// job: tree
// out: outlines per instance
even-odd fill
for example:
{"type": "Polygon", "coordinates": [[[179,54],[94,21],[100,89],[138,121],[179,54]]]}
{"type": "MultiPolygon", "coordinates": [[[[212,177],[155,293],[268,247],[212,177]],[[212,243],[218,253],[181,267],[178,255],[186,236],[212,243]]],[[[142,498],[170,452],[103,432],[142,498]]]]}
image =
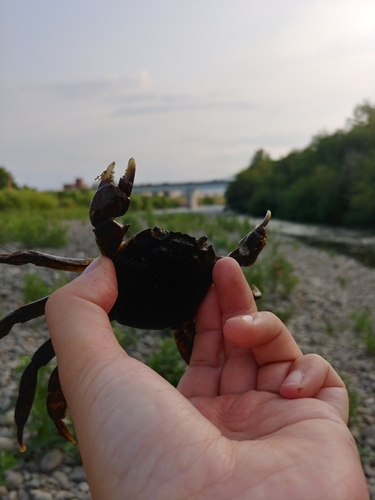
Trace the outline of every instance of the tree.
{"type": "Polygon", "coordinates": [[[7,171],[4,167],[0,167],[0,189],[11,188],[16,188],[17,186],[11,173],[7,171]]]}
{"type": "Polygon", "coordinates": [[[311,144],[303,150],[295,150],[279,160],[274,161],[261,149],[256,151],[248,168],[237,174],[235,180],[228,185],[226,196],[229,208],[256,216],[261,216],[265,209],[270,208],[276,218],[288,220],[336,225],[347,225],[366,228],[373,228],[375,221],[375,106],[367,102],[355,108],[352,119],[348,121],[345,129],[337,131],[331,134],[325,133],[317,135],[313,138],[311,144]]]}

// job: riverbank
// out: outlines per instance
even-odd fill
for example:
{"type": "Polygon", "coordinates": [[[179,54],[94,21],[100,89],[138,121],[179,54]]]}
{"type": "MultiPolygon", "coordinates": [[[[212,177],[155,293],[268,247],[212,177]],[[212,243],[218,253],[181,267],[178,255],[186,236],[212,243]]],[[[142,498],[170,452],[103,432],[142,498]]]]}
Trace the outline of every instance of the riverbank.
{"type": "MultiPolygon", "coordinates": [[[[350,257],[320,250],[299,242],[295,238],[271,231],[269,246],[276,241],[293,266],[298,282],[289,299],[282,301],[277,297],[264,297],[262,306],[275,311],[288,309],[291,314],[287,324],[304,353],[314,352],[324,356],[347,382],[353,403],[353,413],[350,426],[361,452],[365,471],[372,496],[375,500],[375,358],[368,354],[364,340],[354,333],[356,315],[363,311],[367,311],[375,325],[374,301],[375,297],[375,269],[368,268],[350,257]]],[[[89,500],[90,496],[82,467],[72,463],[65,454],[55,450],[52,454],[37,458],[23,464],[7,476],[7,486],[0,487],[0,498],[7,500],[35,500],[70,499],[89,500]]],[[[9,449],[15,446],[13,439],[14,429],[11,400],[15,397],[20,376],[16,371],[19,355],[30,355],[49,337],[44,322],[41,318],[32,324],[17,325],[9,336],[1,340],[0,361],[0,447],[9,449]]],[[[41,275],[47,281],[57,280],[56,272],[32,266],[16,267],[2,265],[0,269],[0,307],[2,316],[17,307],[22,302],[24,273],[31,272],[41,275]]],[[[89,225],[74,221],[70,230],[70,242],[66,248],[57,250],[48,249],[47,252],[75,257],[94,256],[98,253],[89,225]]],[[[139,340],[138,351],[149,352],[157,346],[157,338],[149,334],[139,340]]],[[[2,248],[0,253],[11,249],[2,248]]]]}

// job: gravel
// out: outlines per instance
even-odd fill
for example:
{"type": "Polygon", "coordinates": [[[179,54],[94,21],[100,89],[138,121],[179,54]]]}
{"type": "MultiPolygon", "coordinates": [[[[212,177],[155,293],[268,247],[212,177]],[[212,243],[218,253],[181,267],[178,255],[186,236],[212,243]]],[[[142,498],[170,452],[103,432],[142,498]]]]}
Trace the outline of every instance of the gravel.
{"type": "MultiPolygon", "coordinates": [[[[274,312],[291,309],[292,313],[287,325],[304,353],[316,352],[326,358],[346,381],[353,401],[350,428],[358,444],[371,496],[375,500],[375,357],[370,355],[367,351],[364,339],[354,332],[354,316],[366,310],[372,317],[372,324],[375,325],[375,269],[366,267],[349,257],[320,250],[305,245],[284,234],[277,237],[281,249],[293,266],[298,282],[287,301],[274,297],[263,304],[274,312]]],[[[0,499],[9,500],[87,500],[91,498],[83,467],[60,449],[54,448],[20,463],[16,468],[5,472],[5,485],[0,486],[0,499]]],[[[29,356],[49,337],[43,318],[39,318],[31,323],[15,326],[10,335],[1,340],[0,363],[0,451],[9,451],[16,446],[14,438],[13,403],[17,391],[20,374],[16,372],[19,355],[29,356]]],[[[47,283],[59,282],[60,276],[59,272],[29,265],[18,267],[2,265],[0,269],[0,318],[23,303],[24,272],[39,274],[47,283]]],[[[63,249],[42,249],[50,253],[79,258],[98,255],[91,229],[87,224],[76,221],[70,224],[70,243],[63,249]]],[[[158,336],[147,334],[138,337],[138,346],[129,352],[142,360],[158,345],[158,336]]],[[[14,251],[17,247],[0,247],[0,253],[14,251]]]]}

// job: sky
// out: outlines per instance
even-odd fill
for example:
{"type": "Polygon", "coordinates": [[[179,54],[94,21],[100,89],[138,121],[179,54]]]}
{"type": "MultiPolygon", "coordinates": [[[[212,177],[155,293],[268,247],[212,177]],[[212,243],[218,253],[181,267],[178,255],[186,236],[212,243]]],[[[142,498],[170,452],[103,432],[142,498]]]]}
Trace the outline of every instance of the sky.
{"type": "Polygon", "coordinates": [[[0,0],[0,164],[12,173],[17,183],[42,190],[57,189],[81,176],[90,186],[110,162],[116,161],[116,175],[122,175],[130,157],[137,159],[137,183],[176,182],[227,179],[248,166],[256,150],[263,148],[274,159],[307,146],[315,135],[343,128],[355,107],[365,101],[375,102],[375,0],[95,0],[32,0],[0,0]]]}

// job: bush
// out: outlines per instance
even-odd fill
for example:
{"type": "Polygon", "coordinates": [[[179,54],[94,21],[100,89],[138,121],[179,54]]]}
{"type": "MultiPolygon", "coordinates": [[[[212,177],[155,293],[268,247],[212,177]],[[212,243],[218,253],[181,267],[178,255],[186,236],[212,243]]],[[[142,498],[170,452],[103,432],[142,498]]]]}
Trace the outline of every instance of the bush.
{"type": "Polygon", "coordinates": [[[27,188],[18,190],[14,189],[4,189],[0,190],[0,211],[3,210],[46,210],[56,209],[58,205],[57,197],[49,193],[40,192],[27,188]]]}
{"type": "Polygon", "coordinates": [[[2,222],[0,228],[0,243],[16,242],[20,243],[26,249],[42,247],[58,248],[66,245],[68,240],[66,225],[56,220],[50,220],[51,214],[39,211],[35,212],[17,211],[7,212],[2,214],[2,222]]]}

